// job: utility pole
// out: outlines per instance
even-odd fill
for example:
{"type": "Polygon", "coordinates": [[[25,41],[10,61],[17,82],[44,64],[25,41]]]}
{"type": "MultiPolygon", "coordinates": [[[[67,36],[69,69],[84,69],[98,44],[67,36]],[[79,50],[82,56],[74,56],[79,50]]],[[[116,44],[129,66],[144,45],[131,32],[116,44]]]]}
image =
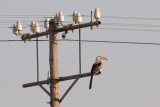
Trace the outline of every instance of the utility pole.
{"type": "MultiPolygon", "coordinates": [[[[96,7],[94,15],[97,21],[93,22],[92,21],[88,23],[80,24],[82,21],[81,15],[75,11],[73,15],[73,22],[74,20],[76,24],[74,24],[62,25],[62,23],[64,21],[64,17],[62,12],[60,11],[57,15],[56,13],[56,17],[53,18],[49,20],[50,19],[46,19],[45,24],[46,31],[44,32],[40,32],[39,25],[39,24],[32,21],[31,26],[31,31],[33,31],[33,34],[28,33],[22,34],[20,32],[22,29],[22,25],[20,21],[17,21],[17,24],[14,24],[13,29],[13,33],[17,35],[20,35],[22,40],[27,41],[25,40],[29,40],[33,38],[36,38],[47,35],[49,35],[49,53],[50,71],[50,75],[49,79],[45,80],[39,81],[39,79],[35,82],[24,84],[22,85],[24,89],[25,88],[34,86],[38,86],[45,92],[49,95],[50,99],[50,106],[53,107],[60,107],[60,104],[65,97],[80,78],[88,77],[92,75],[91,74],[90,72],[88,73],[78,74],[64,77],[59,77],[58,60],[58,33],[61,32],[68,32],[69,30],[73,31],[75,29],[79,29],[87,27],[98,26],[102,23],[98,20],[100,17],[99,9],[97,8],[96,7]],[[69,80],[73,80],[71,79],[75,79],[71,85],[66,91],[60,99],[59,92],[59,82],[69,80]],[[42,86],[44,85],[42,84],[50,84],[50,92],[42,86]],[[57,26],[60,25],[62,26],[60,27],[57,26]]],[[[39,76],[37,72],[37,79],[38,77],[39,76]]],[[[78,41],[81,42],[81,40],[78,41]]],[[[81,60],[81,58],[78,59],[81,60]]],[[[37,40],[39,39],[35,39],[37,40]]],[[[99,75],[98,73],[97,75],[99,75]]]]}
{"type": "MultiPolygon", "coordinates": [[[[49,54],[50,53],[49,57],[50,67],[50,80],[51,78],[50,87],[50,103],[51,107],[59,107],[59,82],[58,80],[59,76],[58,61],[58,33],[56,32],[50,32],[49,37],[49,52],[50,50],[49,54]]],[[[57,23],[56,25],[53,21],[52,23],[51,21],[50,28],[57,29],[57,23]]]]}

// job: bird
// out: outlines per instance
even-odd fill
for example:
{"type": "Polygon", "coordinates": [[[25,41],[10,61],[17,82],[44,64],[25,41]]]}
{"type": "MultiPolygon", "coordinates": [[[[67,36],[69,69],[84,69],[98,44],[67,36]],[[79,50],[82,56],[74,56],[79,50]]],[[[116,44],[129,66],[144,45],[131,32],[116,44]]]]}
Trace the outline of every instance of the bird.
{"type": "Polygon", "coordinates": [[[90,80],[89,89],[93,88],[92,87],[92,84],[93,76],[99,74],[101,74],[102,67],[103,65],[102,60],[109,60],[107,58],[102,56],[98,56],[95,61],[96,62],[92,65],[91,72],[91,76],[90,80]]]}

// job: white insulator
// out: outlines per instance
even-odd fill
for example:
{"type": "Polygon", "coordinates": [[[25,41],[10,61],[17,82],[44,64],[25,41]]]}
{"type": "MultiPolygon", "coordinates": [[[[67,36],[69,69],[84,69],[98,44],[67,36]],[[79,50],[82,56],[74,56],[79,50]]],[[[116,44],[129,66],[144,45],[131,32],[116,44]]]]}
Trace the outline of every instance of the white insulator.
{"type": "Polygon", "coordinates": [[[35,33],[39,33],[40,32],[40,28],[38,23],[35,23],[35,25],[34,29],[35,33]]]}
{"type": "Polygon", "coordinates": [[[44,26],[47,30],[49,27],[49,18],[46,18],[45,21],[44,26]]]}
{"type": "Polygon", "coordinates": [[[13,33],[15,34],[19,33],[18,32],[16,28],[16,24],[13,24],[13,33]]]}
{"type": "Polygon", "coordinates": [[[101,15],[99,9],[100,8],[96,8],[94,14],[94,18],[96,19],[100,19],[101,17],[101,15]]]}
{"type": "Polygon", "coordinates": [[[73,21],[77,21],[76,20],[77,11],[74,11],[73,14],[73,21]]]}
{"type": "Polygon", "coordinates": [[[45,21],[48,22],[51,20],[48,18],[46,18],[45,21]]]}
{"type": "Polygon", "coordinates": [[[56,13],[56,17],[59,17],[59,13],[56,13]]]}
{"type": "Polygon", "coordinates": [[[54,18],[55,23],[57,23],[58,25],[59,21],[59,17],[58,19],[59,15],[57,12],[56,15],[54,18]]]}
{"type": "Polygon", "coordinates": [[[20,21],[18,19],[16,29],[19,31],[23,30],[22,29],[22,25],[20,21]]]}
{"type": "Polygon", "coordinates": [[[63,22],[64,21],[64,17],[62,11],[60,11],[59,14],[59,22],[63,22]]]}
{"type": "Polygon", "coordinates": [[[34,32],[35,22],[36,21],[32,21],[30,26],[30,30],[33,32],[34,32]]]}
{"type": "Polygon", "coordinates": [[[80,13],[78,11],[76,18],[76,23],[81,23],[82,22],[82,18],[80,13]]]}

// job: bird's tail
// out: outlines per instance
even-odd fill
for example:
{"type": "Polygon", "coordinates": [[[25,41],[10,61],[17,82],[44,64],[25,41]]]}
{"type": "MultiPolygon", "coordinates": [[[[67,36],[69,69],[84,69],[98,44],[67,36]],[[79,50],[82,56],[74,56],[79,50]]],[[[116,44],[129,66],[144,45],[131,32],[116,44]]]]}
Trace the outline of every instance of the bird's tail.
{"type": "Polygon", "coordinates": [[[93,88],[92,87],[92,84],[93,76],[92,74],[90,80],[89,89],[93,88]]]}

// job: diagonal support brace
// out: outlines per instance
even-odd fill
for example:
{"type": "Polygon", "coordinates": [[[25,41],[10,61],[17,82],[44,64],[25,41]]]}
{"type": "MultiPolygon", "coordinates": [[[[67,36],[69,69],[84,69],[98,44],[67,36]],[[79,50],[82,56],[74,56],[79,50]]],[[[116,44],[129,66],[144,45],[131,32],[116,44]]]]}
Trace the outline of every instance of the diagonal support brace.
{"type": "Polygon", "coordinates": [[[70,91],[79,79],[80,77],[78,75],[77,77],[71,85],[64,94],[59,101],[61,104],[62,101],[70,91]]]}
{"type": "Polygon", "coordinates": [[[38,82],[39,87],[50,96],[51,96],[49,91],[46,89],[38,82]]]}

